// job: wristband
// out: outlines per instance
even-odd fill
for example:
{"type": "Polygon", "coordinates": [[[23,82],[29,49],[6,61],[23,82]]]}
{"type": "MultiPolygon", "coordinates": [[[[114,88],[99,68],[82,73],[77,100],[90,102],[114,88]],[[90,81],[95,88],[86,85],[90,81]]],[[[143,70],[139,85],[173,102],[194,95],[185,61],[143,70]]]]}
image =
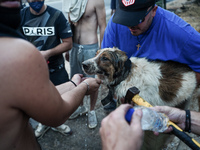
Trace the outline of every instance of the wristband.
{"type": "Polygon", "coordinates": [[[85,81],[81,82],[84,83],[87,85],[87,93],[89,90],[89,84],[85,81]]]}
{"type": "Polygon", "coordinates": [[[190,133],[191,131],[191,119],[190,110],[185,110],[186,114],[185,128],[185,131],[190,133]]]}
{"type": "Polygon", "coordinates": [[[75,88],[77,86],[76,83],[71,80],[69,81],[75,85],[75,88]]]}

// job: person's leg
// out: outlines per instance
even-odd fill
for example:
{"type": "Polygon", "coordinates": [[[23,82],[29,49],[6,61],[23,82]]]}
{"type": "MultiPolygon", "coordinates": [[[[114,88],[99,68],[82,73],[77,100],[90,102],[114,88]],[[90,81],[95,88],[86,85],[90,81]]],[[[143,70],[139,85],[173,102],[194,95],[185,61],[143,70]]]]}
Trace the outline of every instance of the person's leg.
{"type": "MultiPolygon", "coordinates": [[[[90,95],[90,110],[88,114],[88,127],[91,128],[91,129],[96,127],[98,123],[97,124],[97,119],[95,109],[95,107],[98,95],[98,91],[90,95]]],[[[87,45],[87,47],[85,47],[84,51],[83,55],[84,53],[84,57],[82,61],[88,60],[89,59],[95,57],[96,53],[99,48],[97,43],[95,44],[87,45]]],[[[83,74],[87,77],[91,77],[95,78],[95,77],[93,74],[92,76],[90,75],[83,74]]]]}
{"type": "Polygon", "coordinates": [[[90,95],[90,110],[88,114],[88,127],[91,128],[91,129],[96,127],[97,125],[97,119],[95,109],[95,107],[98,95],[98,91],[90,95]]]}
{"type": "MultiPolygon", "coordinates": [[[[71,76],[70,74],[71,78],[72,78],[74,74],[79,73],[83,74],[82,67],[82,60],[83,46],[75,43],[74,42],[73,47],[70,53],[70,66],[71,76]]],[[[74,119],[78,117],[79,116],[86,114],[88,111],[89,110],[85,107],[83,101],[78,108],[69,118],[70,119],[74,119]]]]}

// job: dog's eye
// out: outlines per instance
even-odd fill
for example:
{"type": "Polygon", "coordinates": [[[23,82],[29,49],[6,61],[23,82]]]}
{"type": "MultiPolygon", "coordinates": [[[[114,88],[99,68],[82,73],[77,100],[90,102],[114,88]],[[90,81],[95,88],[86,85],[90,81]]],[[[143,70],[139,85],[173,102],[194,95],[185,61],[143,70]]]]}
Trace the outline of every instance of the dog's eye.
{"type": "Polygon", "coordinates": [[[102,62],[103,61],[105,61],[110,60],[106,57],[101,57],[102,62]]]}

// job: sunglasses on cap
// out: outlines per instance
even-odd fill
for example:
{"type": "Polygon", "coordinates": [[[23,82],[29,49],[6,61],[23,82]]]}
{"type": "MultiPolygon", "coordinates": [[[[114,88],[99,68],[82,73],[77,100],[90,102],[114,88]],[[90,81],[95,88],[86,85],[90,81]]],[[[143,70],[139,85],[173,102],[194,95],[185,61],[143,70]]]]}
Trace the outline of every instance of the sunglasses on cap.
{"type": "Polygon", "coordinates": [[[140,20],[139,24],[140,24],[145,21],[145,18],[150,12],[154,7],[156,5],[152,5],[154,6],[150,6],[152,7],[148,10],[143,19],[140,20]]]}

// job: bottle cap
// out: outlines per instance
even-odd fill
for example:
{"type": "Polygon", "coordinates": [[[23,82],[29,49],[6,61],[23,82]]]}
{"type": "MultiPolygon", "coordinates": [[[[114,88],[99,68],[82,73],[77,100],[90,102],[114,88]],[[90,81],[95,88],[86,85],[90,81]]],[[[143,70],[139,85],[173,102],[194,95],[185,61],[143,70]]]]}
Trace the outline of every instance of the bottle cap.
{"type": "Polygon", "coordinates": [[[127,112],[125,116],[126,121],[129,123],[131,122],[131,119],[133,114],[135,110],[132,108],[130,108],[127,112]]]}

